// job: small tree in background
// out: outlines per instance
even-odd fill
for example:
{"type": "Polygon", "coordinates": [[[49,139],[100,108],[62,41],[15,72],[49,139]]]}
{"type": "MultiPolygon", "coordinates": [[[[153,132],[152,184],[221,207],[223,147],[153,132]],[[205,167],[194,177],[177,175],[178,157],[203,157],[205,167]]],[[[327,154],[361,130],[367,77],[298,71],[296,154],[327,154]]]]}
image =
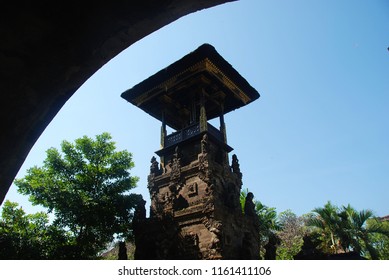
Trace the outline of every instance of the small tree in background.
{"type": "Polygon", "coordinates": [[[54,258],[60,254],[65,255],[66,248],[71,244],[70,236],[62,229],[50,224],[48,215],[44,212],[40,212],[33,214],[26,214],[24,210],[16,203],[11,202],[7,200],[3,206],[0,222],[0,259],[49,259],[54,258]]]}
{"type": "Polygon", "coordinates": [[[29,196],[30,201],[35,205],[41,205],[56,215],[52,224],[59,228],[67,230],[71,234],[73,246],[67,258],[85,259],[95,258],[98,253],[105,248],[106,244],[112,241],[115,234],[120,238],[125,238],[130,234],[132,211],[137,200],[137,195],[127,193],[136,186],[137,177],[130,176],[129,170],[134,167],[131,154],[127,151],[115,151],[115,144],[108,133],[103,133],[94,140],[86,136],[76,139],[74,143],[63,141],[61,145],[61,152],[54,148],[50,148],[47,152],[47,156],[42,167],[31,167],[24,178],[15,180],[15,185],[19,188],[19,192],[29,196]]]}
{"type": "MultiPolygon", "coordinates": [[[[368,229],[373,228],[379,227],[381,232],[376,232],[370,234],[370,242],[372,247],[375,248],[377,254],[379,259],[382,260],[389,260],[389,235],[387,234],[383,234],[382,232],[389,232],[389,221],[380,221],[376,219],[371,219],[366,222],[366,226],[368,229]]],[[[370,252],[367,252],[367,256],[371,259],[371,255],[370,252]]]]}
{"type": "Polygon", "coordinates": [[[299,217],[294,213],[290,209],[280,213],[278,218],[280,225],[280,230],[276,233],[280,240],[280,243],[277,249],[277,259],[288,260],[294,259],[294,256],[298,254],[304,242],[303,239],[304,235],[306,232],[305,226],[305,222],[303,217],[299,217]]]}
{"type": "MultiPolygon", "coordinates": [[[[270,259],[275,259],[275,254],[278,259],[292,259],[296,256],[308,253],[308,257],[315,259],[327,258],[334,254],[354,252],[368,259],[380,259],[385,260],[389,259],[389,221],[382,221],[374,216],[372,211],[368,210],[356,211],[351,205],[339,207],[328,202],[322,207],[315,208],[312,212],[303,215],[299,217],[290,210],[282,212],[277,216],[276,208],[264,206],[260,201],[254,201],[260,225],[259,233],[261,242],[261,250],[260,254],[261,258],[270,259]]],[[[249,191],[246,189],[241,192],[240,200],[243,213],[244,207],[245,199],[249,191]]]]}

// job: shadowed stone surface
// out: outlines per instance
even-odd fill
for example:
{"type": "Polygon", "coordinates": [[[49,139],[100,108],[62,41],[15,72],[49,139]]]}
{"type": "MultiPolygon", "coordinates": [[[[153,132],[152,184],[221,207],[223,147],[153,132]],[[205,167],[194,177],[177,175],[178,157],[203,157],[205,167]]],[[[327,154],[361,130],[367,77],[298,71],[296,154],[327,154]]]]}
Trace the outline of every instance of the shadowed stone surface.
{"type": "Polygon", "coordinates": [[[85,81],[103,65],[120,52],[138,40],[169,23],[189,13],[233,0],[142,0],[140,1],[68,1],[59,3],[55,1],[34,1],[28,2],[10,1],[3,3],[0,12],[0,115],[1,119],[0,150],[0,202],[2,202],[15,176],[32,146],[46,127],[64,104],[85,81]]]}

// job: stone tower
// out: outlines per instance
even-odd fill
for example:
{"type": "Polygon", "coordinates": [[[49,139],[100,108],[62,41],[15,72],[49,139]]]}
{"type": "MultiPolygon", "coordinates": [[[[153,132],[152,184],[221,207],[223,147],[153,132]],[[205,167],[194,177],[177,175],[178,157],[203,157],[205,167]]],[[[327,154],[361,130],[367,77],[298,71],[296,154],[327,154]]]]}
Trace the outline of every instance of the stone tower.
{"type": "Polygon", "coordinates": [[[157,119],[161,121],[161,149],[155,153],[159,156],[159,163],[156,157],[152,156],[148,186],[151,198],[150,217],[146,218],[144,206],[146,202],[140,201],[134,215],[133,222],[136,246],[135,259],[259,259],[259,224],[253,208],[252,195],[248,196],[244,215],[240,205],[240,194],[242,183],[242,177],[237,156],[233,155],[230,165],[229,154],[233,149],[227,144],[226,127],[224,121],[224,114],[248,104],[259,97],[258,92],[227,62],[220,56],[212,46],[205,44],[176,62],[123,93],[122,97],[157,119]],[[210,124],[207,120],[219,118],[220,122],[219,129],[210,124]],[[167,136],[167,125],[175,131],[167,136]]]}

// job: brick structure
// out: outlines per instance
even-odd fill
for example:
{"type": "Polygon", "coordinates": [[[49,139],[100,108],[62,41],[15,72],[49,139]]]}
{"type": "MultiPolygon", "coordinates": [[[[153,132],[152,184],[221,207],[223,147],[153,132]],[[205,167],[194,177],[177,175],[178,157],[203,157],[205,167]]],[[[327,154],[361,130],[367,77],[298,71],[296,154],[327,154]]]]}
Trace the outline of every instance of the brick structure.
{"type": "Polygon", "coordinates": [[[151,198],[150,217],[146,219],[145,201],[140,201],[134,215],[133,222],[136,246],[135,259],[259,259],[259,225],[252,201],[253,194],[248,195],[244,215],[240,203],[240,194],[242,183],[242,177],[237,156],[233,155],[230,165],[229,153],[233,150],[227,143],[224,115],[257,99],[259,95],[236,70],[221,57],[212,46],[206,44],[122,94],[122,97],[161,121],[161,149],[155,153],[159,156],[159,161],[153,156],[151,160],[150,173],[148,177],[148,187],[151,198]],[[216,117],[220,118],[220,129],[215,128],[207,121],[216,117]],[[166,126],[176,129],[174,133],[167,135],[166,126]]]}

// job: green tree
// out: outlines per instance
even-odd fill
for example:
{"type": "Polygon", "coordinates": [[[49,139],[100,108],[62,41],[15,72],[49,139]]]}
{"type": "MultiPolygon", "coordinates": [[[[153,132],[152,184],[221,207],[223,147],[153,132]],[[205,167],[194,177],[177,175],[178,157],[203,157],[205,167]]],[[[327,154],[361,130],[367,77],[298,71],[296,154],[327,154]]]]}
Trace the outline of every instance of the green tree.
{"type": "Polygon", "coordinates": [[[16,204],[7,200],[3,206],[0,222],[0,259],[49,259],[55,257],[59,251],[65,252],[65,247],[70,246],[70,241],[69,237],[64,230],[62,230],[54,225],[50,225],[48,215],[44,212],[40,212],[33,214],[26,214],[24,210],[16,204]]]}
{"type": "Polygon", "coordinates": [[[320,234],[321,246],[321,250],[326,253],[335,254],[340,252],[338,234],[339,236],[339,231],[341,220],[338,214],[338,207],[332,204],[328,201],[323,207],[317,207],[312,211],[315,215],[310,218],[307,222],[308,225],[316,228],[320,234]]]}
{"type": "Polygon", "coordinates": [[[303,217],[299,217],[294,213],[290,209],[285,211],[280,213],[278,217],[280,228],[280,230],[276,233],[280,240],[280,244],[277,248],[277,259],[288,260],[292,260],[295,255],[300,251],[303,244],[304,243],[303,239],[305,232],[306,234],[305,223],[303,217]]]}
{"type": "Polygon", "coordinates": [[[379,259],[379,253],[374,245],[374,237],[385,236],[389,236],[389,230],[384,227],[383,223],[376,219],[375,218],[371,210],[364,210],[358,211],[349,205],[346,207],[344,206],[340,208],[328,202],[323,208],[316,208],[312,211],[316,214],[308,221],[308,225],[315,227],[320,234],[321,248],[324,252],[333,254],[352,251],[372,259],[379,259]]]}
{"type": "Polygon", "coordinates": [[[26,177],[14,181],[20,193],[28,195],[31,202],[36,205],[41,205],[47,208],[49,212],[54,212],[55,216],[53,224],[60,228],[67,229],[74,239],[74,245],[76,249],[72,258],[94,258],[116,235],[120,238],[126,238],[130,233],[130,224],[132,216],[132,210],[138,198],[136,194],[129,194],[128,191],[135,187],[138,178],[130,175],[129,171],[134,165],[131,154],[127,151],[115,151],[115,144],[107,132],[96,136],[95,140],[86,136],[76,139],[74,143],[63,141],[61,145],[61,152],[54,148],[50,148],[47,152],[47,156],[42,167],[33,167],[28,170],[26,177]]]}
{"type": "MultiPolygon", "coordinates": [[[[373,247],[375,248],[378,258],[382,260],[389,260],[389,236],[385,233],[389,231],[389,221],[380,221],[376,219],[369,219],[366,223],[367,228],[373,228],[377,227],[377,223],[380,228],[381,232],[377,232],[371,233],[370,237],[370,241],[373,247]]],[[[368,257],[372,259],[369,252],[367,252],[368,257]]]]}
{"type": "Polygon", "coordinates": [[[343,211],[339,212],[342,222],[342,230],[340,236],[340,241],[343,245],[345,249],[354,251],[362,255],[368,256],[372,259],[379,259],[379,253],[377,249],[374,245],[373,238],[373,234],[379,234],[382,236],[389,236],[389,231],[382,222],[375,218],[373,212],[370,210],[365,210],[357,211],[349,205],[347,207],[343,207],[343,211]]]}

